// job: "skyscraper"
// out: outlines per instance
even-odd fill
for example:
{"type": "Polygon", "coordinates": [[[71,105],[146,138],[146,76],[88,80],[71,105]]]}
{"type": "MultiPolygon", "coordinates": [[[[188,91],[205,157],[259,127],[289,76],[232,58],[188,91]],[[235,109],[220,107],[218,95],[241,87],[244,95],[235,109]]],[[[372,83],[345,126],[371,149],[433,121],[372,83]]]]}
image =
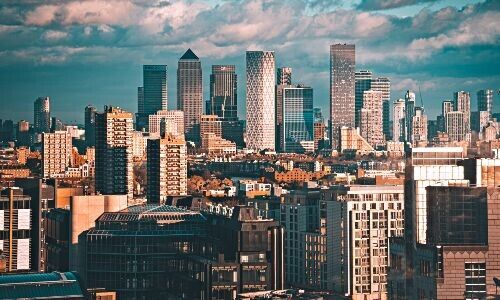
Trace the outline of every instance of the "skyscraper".
{"type": "Polygon", "coordinates": [[[237,112],[237,76],[235,72],[235,65],[212,65],[212,73],[210,76],[210,95],[209,104],[207,107],[207,114],[215,115],[219,116],[222,120],[235,121],[238,119],[237,112]]]}
{"type": "Polygon", "coordinates": [[[147,128],[148,118],[149,115],[154,114],[159,110],[166,110],[168,105],[167,69],[167,65],[143,65],[143,87],[138,87],[138,129],[147,128]],[[142,105],[142,111],[140,110],[142,105]]]}
{"type": "Polygon", "coordinates": [[[324,119],[321,108],[317,107],[316,106],[313,110],[314,116],[314,147],[315,151],[319,150],[320,148],[320,143],[324,140],[325,136],[325,126],[324,119]]]}
{"type": "Polygon", "coordinates": [[[461,111],[453,111],[446,114],[446,131],[449,137],[450,141],[462,141],[466,140],[467,136],[464,113],[461,111]]]}
{"type": "Polygon", "coordinates": [[[369,90],[363,92],[363,106],[360,112],[360,132],[362,137],[374,148],[378,146],[383,144],[383,129],[382,118],[383,114],[382,109],[382,92],[380,91],[369,90]]]}
{"type": "Polygon", "coordinates": [[[382,114],[383,132],[385,140],[390,140],[391,138],[390,125],[389,127],[390,117],[390,79],[385,77],[379,77],[372,80],[371,85],[371,89],[375,91],[382,91],[382,114]]]}
{"type": "Polygon", "coordinates": [[[277,69],[277,85],[291,85],[292,83],[292,68],[290,67],[281,67],[277,69]]]}
{"type": "Polygon", "coordinates": [[[95,118],[97,111],[95,107],[91,105],[87,105],[85,109],[85,140],[88,147],[93,146],[95,146],[95,118]]]}
{"type": "Polygon", "coordinates": [[[491,115],[493,112],[493,90],[489,89],[484,89],[486,90],[479,90],[477,93],[477,99],[478,111],[487,111],[491,119],[491,115]]]}
{"type": "Polygon", "coordinates": [[[159,139],[148,139],[147,144],[147,176],[148,180],[147,199],[148,203],[165,203],[166,196],[178,196],[187,194],[187,163],[186,144],[183,135],[175,136],[170,134],[166,134],[159,139]]]}
{"type": "Polygon", "coordinates": [[[177,78],[177,109],[184,111],[184,125],[186,132],[186,139],[192,141],[199,142],[199,133],[200,119],[203,109],[203,92],[201,60],[195,55],[191,49],[188,49],[178,61],[177,78]]]}
{"type": "Polygon", "coordinates": [[[405,135],[406,137],[405,122],[405,100],[403,99],[399,99],[394,101],[393,106],[393,135],[392,137],[393,141],[397,141],[399,142],[404,141],[405,135]]]}
{"type": "Polygon", "coordinates": [[[413,147],[420,146],[425,146],[428,138],[427,125],[428,121],[427,117],[424,112],[424,107],[415,107],[415,114],[412,121],[412,134],[411,139],[413,147]]]}
{"type": "Polygon", "coordinates": [[[95,179],[96,191],[106,195],[111,195],[116,194],[132,196],[133,190],[133,149],[132,145],[133,117],[131,113],[117,107],[105,106],[104,112],[96,114],[96,139],[95,162],[95,179]]]}
{"type": "Polygon", "coordinates": [[[34,128],[36,133],[50,132],[51,123],[50,112],[50,97],[38,97],[34,103],[34,128]]]}
{"type": "Polygon", "coordinates": [[[459,92],[455,92],[454,95],[453,102],[454,110],[459,112],[463,112],[464,122],[463,124],[465,131],[466,134],[469,134],[471,129],[470,124],[470,116],[471,112],[470,101],[470,95],[468,92],[460,91],[459,92]]]}
{"type": "Polygon", "coordinates": [[[271,149],[275,149],[275,56],[274,51],[246,51],[246,63],[247,85],[246,93],[247,107],[247,148],[256,150],[271,149]]]}
{"type": "Polygon", "coordinates": [[[408,90],[405,95],[405,133],[406,133],[405,137],[405,141],[408,142],[412,142],[411,137],[412,139],[413,125],[413,118],[415,114],[415,95],[412,91],[408,90]]]}
{"type": "Polygon", "coordinates": [[[355,72],[355,126],[359,128],[361,119],[360,117],[360,113],[363,106],[363,93],[371,89],[372,77],[372,72],[367,70],[363,70],[355,72]]]}
{"type": "Polygon", "coordinates": [[[342,126],[355,127],[355,45],[341,44],[330,45],[330,109],[331,127],[330,125],[332,149],[336,149],[339,145],[340,139],[340,129],[342,126]]]}
{"type": "Polygon", "coordinates": [[[280,140],[280,148],[282,152],[299,153],[310,152],[314,151],[314,126],[313,103],[313,88],[298,85],[296,86],[284,86],[283,91],[283,99],[282,112],[283,122],[279,132],[280,140]]]}

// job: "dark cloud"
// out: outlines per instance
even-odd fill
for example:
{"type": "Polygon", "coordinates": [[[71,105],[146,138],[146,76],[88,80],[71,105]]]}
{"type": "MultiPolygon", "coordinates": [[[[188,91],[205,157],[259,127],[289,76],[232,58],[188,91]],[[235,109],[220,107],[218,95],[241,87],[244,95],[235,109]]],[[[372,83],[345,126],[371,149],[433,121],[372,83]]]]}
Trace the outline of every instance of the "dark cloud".
{"type": "Polygon", "coordinates": [[[396,8],[408,6],[412,5],[430,3],[434,3],[442,0],[363,0],[358,4],[357,9],[370,11],[375,10],[383,10],[396,8]]]}

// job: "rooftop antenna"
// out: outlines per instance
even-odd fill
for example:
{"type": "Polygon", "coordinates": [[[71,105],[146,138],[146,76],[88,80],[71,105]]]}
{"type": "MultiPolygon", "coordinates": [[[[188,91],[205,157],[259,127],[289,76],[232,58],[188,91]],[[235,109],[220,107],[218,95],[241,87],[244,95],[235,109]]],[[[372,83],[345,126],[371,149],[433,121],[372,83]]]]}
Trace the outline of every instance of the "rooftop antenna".
{"type": "Polygon", "coordinates": [[[419,94],[421,102],[422,109],[424,106],[424,104],[420,88],[420,85],[418,85],[419,94]]]}

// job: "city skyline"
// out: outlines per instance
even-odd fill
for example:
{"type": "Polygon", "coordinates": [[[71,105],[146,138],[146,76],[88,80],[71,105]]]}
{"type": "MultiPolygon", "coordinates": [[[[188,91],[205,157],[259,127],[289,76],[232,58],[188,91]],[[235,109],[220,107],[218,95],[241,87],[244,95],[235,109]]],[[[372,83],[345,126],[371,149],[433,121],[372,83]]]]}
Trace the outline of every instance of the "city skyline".
{"type": "MultiPolygon", "coordinates": [[[[440,1],[436,4],[419,4],[373,11],[375,1],[324,7],[317,1],[296,1],[287,5],[278,1],[262,4],[259,0],[246,3],[192,2],[187,3],[176,1],[164,6],[125,1],[119,10],[111,10],[110,5],[97,1],[77,7],[83,12],[103,11],[92,19],[81,14],[69,14],[76,6],[76,2],[68,1],[63,3],[53,2],[49,5],[12,4],[0,6],[1,21],[0,41],[7,46],[0,58],[0,87],[6,92],[0,99],[0,105],[10,104],[0,112],[0,119],[24,119],[33,121],[29,111],[34,99],[45,95],[51,98],[51,113],[66,122],[84,123],[79,108],[91,103],[100,108],[107,103],[136,113],[137,86],[141,85],[142,64],[163,64],[174,66],[182,53],[191,46],[203,62],[203,101],[209,98],[209,77],[211,66],[218,64],[234,64],[241,83],[245,81],[245,50],[274,50],[276,54],[276,67],[289,66],[294,69],[295,82],[307,84],[315,90],[315,105],[328,112],[328,53],[330,44],[343,42],[356,44],[356,70],[371,70],[375,76],[389,77],[391,81],[391,102],[404,96],[404,90],[414,89],[419,103],[418,85],[420,87],[427,114],[432,119],[439,114],[442,100],[453,98],[453,92],[463,90],[471,92],[471,107],[476,107],[476,92],[482,89],[493,89],[496,94],[500,80],[498,73],[498,29],[493,25],[499,14],[499,5],[493,1],[440,1]],[[129,16],[133,18],[145,14],[158,17],[160,24],[146,24],[146,20],[135,25],[121,20],[117,16],[129,16]],[[281,20],[283,24],[278,26],[280,10],[285,10],[304,24],[300,31],[292,17],[281,20]],[[204,39],[191,31],[196,25],[214,28],[204,39]],[[239,10],[243,19],[239,21],[221,19],[224,11],[230,12],[239,10]],[[405,34],[380,42],[380,37],[403,29],[405,34]],[[190,11],[184,18],[171,16],[171,12],[190,11]],[[203,15],[212,14],[212,19],[203,20],[203,15]],[[264,35],[266,25],[273,30],[264,35]],[[245,30],[244,24],[256,30],[245,30]],[[161,37],[154,41],[151,37],[161,37]]],[[[175,67],[168,69],[168,98],[175,99],[177,94],[175,67]]],[[[245,97],[242,95],[237,116],[245,118],[245,97]]],[[[238,94],[245,95],[245,84],[239,84],[238,94]]],[[[169,110],[175,107],[175,101],[169,101],[169,110]]],[[[406,1],[403,3],[418,3],[422,1],[406,1]]]]}

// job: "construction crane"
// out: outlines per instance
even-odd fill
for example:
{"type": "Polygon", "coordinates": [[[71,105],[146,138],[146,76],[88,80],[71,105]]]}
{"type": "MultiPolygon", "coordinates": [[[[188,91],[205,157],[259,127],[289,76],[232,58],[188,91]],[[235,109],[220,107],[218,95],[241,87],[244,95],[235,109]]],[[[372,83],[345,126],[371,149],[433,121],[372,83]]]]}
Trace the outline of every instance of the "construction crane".
{"type": "Polygon", "coordinates": [[[418,85],[419,94],[421,102],[422,109],[424,106],[424,104],[420,88],[420,85],[418,85]]]}
{"type": "Polygon", "coordinates": [[[225,108],[227,96],[227,91],[225,91],[224,94],[224,100],[222,106],[221,104],[222,115],[222,119],[225,119],[225,108]]]}

